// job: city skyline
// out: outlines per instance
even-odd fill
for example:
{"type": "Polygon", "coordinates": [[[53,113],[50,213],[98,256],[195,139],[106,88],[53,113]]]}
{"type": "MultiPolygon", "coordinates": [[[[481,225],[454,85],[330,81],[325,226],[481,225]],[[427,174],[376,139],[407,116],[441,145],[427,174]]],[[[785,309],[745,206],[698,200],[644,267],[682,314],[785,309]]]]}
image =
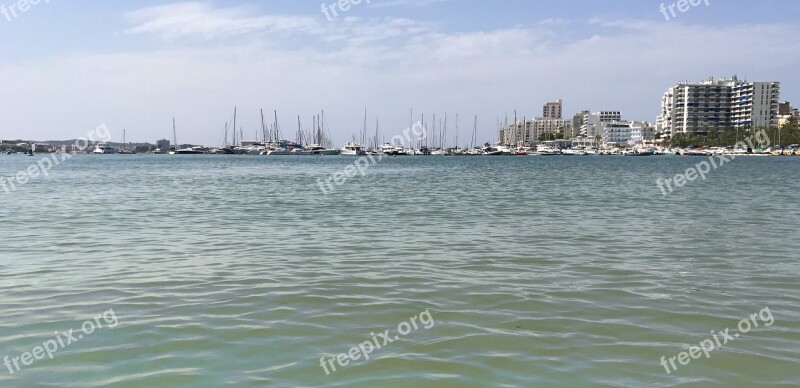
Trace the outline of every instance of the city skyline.
{"type": "Polygon", "coordinates": [[[114,142],[121,142],[124,128],[129,142],[149,142],[172,137],[172,117],[177,118],[178,143],[220,145],[235,106],[245,139],[253,138],[261,127],[260,111],[277,110],[285,136],[293,139],[298,114],[307,128],[312,115],[324,110],[335,144],[340,145],[362,129],[365,106],[369,115],[368,133],[374,133],[376,115],[381,118],[381,133],[386,139],[408,127],[410,108],[416,117],[448,114],[452,121],[459,113],[462,139],[471,133],[473,115],[479,115],[479,141],[496,141],[498,119],[541,116],[543,105],[563,98],[563,118],[568,119],[580,111],[621,111],[626,119],[656,122],[664,91],[682,80],[696,82],[712,76],[781,82],[781,100],[795,103],[800,97],[800,78],[792,71],[797,59],[796,27],[790,17],[800,6],[785,0],[757,6],[741,1],[695,7],[667,21],[659,10],[659,2],[645,3],[630,1],[600,5],[569,1],[556,4],[515,1],[497,5],[448,1],[375,1],[356,3],[329,20],[315,1],[249,3],[145,1],[136,6],[95,1],[39,3],[10,19],[0,15],[1,49],[6,59],[0,67],[5,84],[0,93],[3,114],[0,123],[0,138],[50,140],[75,138],[104,122],[111,130],[114,142]],[[761,15],[755,24],[749,18],[754,11],[761,15]]]}

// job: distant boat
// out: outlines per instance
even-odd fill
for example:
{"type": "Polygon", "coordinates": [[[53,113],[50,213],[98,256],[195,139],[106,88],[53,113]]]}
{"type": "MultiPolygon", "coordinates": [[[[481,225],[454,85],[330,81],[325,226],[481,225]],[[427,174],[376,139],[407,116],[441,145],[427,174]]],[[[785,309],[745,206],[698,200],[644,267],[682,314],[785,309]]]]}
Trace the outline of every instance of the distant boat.
{"type": "Polygon", "coordinates": [[[549,156],[562,155],[563,151],[553,147],[547,146],[537,146],[537,151],[538,155],[543,156],[549,156]]]}
{"type": "Polygon", "coordinates": [[[341,155],[352,156],[362,156],[366,155],[366,151],[364,146],[355,142],[355,138],[342,147],[340,151],[341,155]]]}
{"type": "Polygon", "coordinates": [[[488,156],[497,156],[510,155],[514,155],[515,152],[508,148],[500,145],[497,145],[493,147],[486,147],[484,150],[483,155],[488,156]]]}
{"type": "Polygon", "coordinates": [[[169,153],[171,155],[176,155],[178,150],[177,148],[178,146],[177,142],[175,118],[173,116],[173,144],[170,148],[169,153]]]}
{"type": "Polygon", "coordinates": [[[382,154],[392,156],[406,156],[408,155],[404,147],[397,145],[393,145],[389,143],[385,143],[385,144],[381,146],[380,150],[382,154]]]}
{"type": "Polygon", "coordinates": [[[105,144],[98,144],[95,148],[93,152],[93,154],[113,154],[117,153],[116,149],[112,147],[105,144]]]}
{"type": "Polygon", "coordinates": [[[638,148],[634,150],[625,154],[627,156],[653,156],[657,153],[654,149],[650,148],[638,148]]]}
{"type": "Polygon", "coordinates": [[[156,154],[166,154],[166,151],[165,151],[160,148],[157,148],[151,153],[156,154]]]}
{"type": "MultiPolygon", "coordinates": [[[[344,145],[340,150],[340,155],[351,156],[363,156],[367,154],[365,145],[360,144],[356,143],[355,137],[354,135],[350,142],[344,145]]],[[[364,138],[366,136],[367,126],[367,111],[365,107],[365,109],[363,128],[361,133],[364,138]]]]}
{"type": "Polygon", "coordinates": [[[298,153],[301,155],[321,155],[330,156],[339,155],[341,151],[334,149],[329,149],[320,145],[316,144],[312,144],[307,147],[298,153]]]}
{"type": "Polygon", "coordinates": [[[171,150],[171,154],[175,155],[175,154],[179,155],[200,154],[207,154],[208,152],[200,147],[188,147],[190,148],[179,149],[174,151],[174,154],[171,150]]]}
{"type": "Polygon", "coordinates": [[[127,130],[123,129],[123,146],[118,152],[118,154],[122,154],[129,155],[134,154],[136,153],[126,148],[127,143],[126,142],[126,131],[127,130]]]}

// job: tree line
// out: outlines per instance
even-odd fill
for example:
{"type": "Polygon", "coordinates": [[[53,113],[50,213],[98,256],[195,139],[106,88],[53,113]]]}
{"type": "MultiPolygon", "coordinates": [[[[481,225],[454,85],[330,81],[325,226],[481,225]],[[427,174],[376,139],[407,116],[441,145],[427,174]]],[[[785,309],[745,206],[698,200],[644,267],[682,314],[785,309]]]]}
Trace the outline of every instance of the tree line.
{"type": "Polygon", "coordinates": [[[760,131],[765,131],[770,141],[769,146],[781,148],[796,144],[800,144],[800,126],[795,118],[791,118],[781,127],[761,127],[737,129],[733,128],[727,128],[721,131],[714,128],[710,129],[706,136],[686,133],[680,133],[676,134],[669,139],[668,144],[672,147],[728,147],[736,145],[737,142],[743,141],[748,138],[755,139],[754,135],[760,131]]]}

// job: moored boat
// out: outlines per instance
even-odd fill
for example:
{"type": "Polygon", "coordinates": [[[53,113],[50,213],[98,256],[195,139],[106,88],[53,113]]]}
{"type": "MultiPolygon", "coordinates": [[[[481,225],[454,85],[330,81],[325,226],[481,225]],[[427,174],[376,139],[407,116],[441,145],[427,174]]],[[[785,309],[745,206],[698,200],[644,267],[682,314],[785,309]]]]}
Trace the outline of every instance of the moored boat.
{"type": "Polygon", "coordinates": [[[351,156],[363,156],[367,154],[364,146],[355,142],[355,138],[342,147],[340,151],[340,155],[351,156]]]}
{"type": "Polygon", "coordinates": [[[106,144],[98,144],[95,148],[92,153],[95,154],[113,154],[117,153],[116,149],[106,144]]]}

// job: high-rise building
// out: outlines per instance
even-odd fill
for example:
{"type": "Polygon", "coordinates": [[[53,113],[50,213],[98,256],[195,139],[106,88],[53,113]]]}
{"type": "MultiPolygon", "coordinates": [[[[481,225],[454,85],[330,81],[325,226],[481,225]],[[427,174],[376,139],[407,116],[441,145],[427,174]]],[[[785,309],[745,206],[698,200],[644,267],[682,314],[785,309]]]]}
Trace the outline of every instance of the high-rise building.
{"type": "Polygon", "coordinates": [[[705,81],[692,83],[682,82],[668,89],[663,96],[661,112],[656,121],[656,131],[669,136],[679,133],[688,133],[702,135],[707,135],[711,130],[722,131],[729,128],[764,127],[777,126],[778,120],[780,82],[753,82],[741,81],[734,77],[717,79],[711,78],[705,81]]]}
{"type": "Polygon", "coordinates": [[[600,124],[609,123],[622,120],[621,116],[621,112],[617,111],[599,111],[601,112],[585,113],[583,118],[583,122],[580,128],[580,136],[587,138],[594,138],[598,135],[601,135],[601,131],[600,124]]]}
{"type": "Polygon", "coordinates": [[[161,148],[160,149],[165,151],[170,149],[171,145],[169,140],[165,139],[161,139],[161,140],[156,141],[156,144],[157,148],[161,148]]]}
{"type": "Polygon", "coordinates": [[[580,133],[580,131],[584,124],[586,124],[588,119],[588,115],[590,114],[590,110],[585,110],[580,112],[573,115],[571,128],[569,134],[566,135],[565,138],[570,139],[577,137],[580,133]]]}
{"type": "Polygon", "coordinates": [[[563,110],[563,101],[560,99],[555,102],[549,102],[544,105],[542,119],[562,119],[563,110]]]}
{"type": "Polygon", "coordinates": [[[779,115],[782,116],[791,115],[792,113],[792,108],[790,102],[786,101],[788,102],[783,102],[779,104],[779,115]]]}

